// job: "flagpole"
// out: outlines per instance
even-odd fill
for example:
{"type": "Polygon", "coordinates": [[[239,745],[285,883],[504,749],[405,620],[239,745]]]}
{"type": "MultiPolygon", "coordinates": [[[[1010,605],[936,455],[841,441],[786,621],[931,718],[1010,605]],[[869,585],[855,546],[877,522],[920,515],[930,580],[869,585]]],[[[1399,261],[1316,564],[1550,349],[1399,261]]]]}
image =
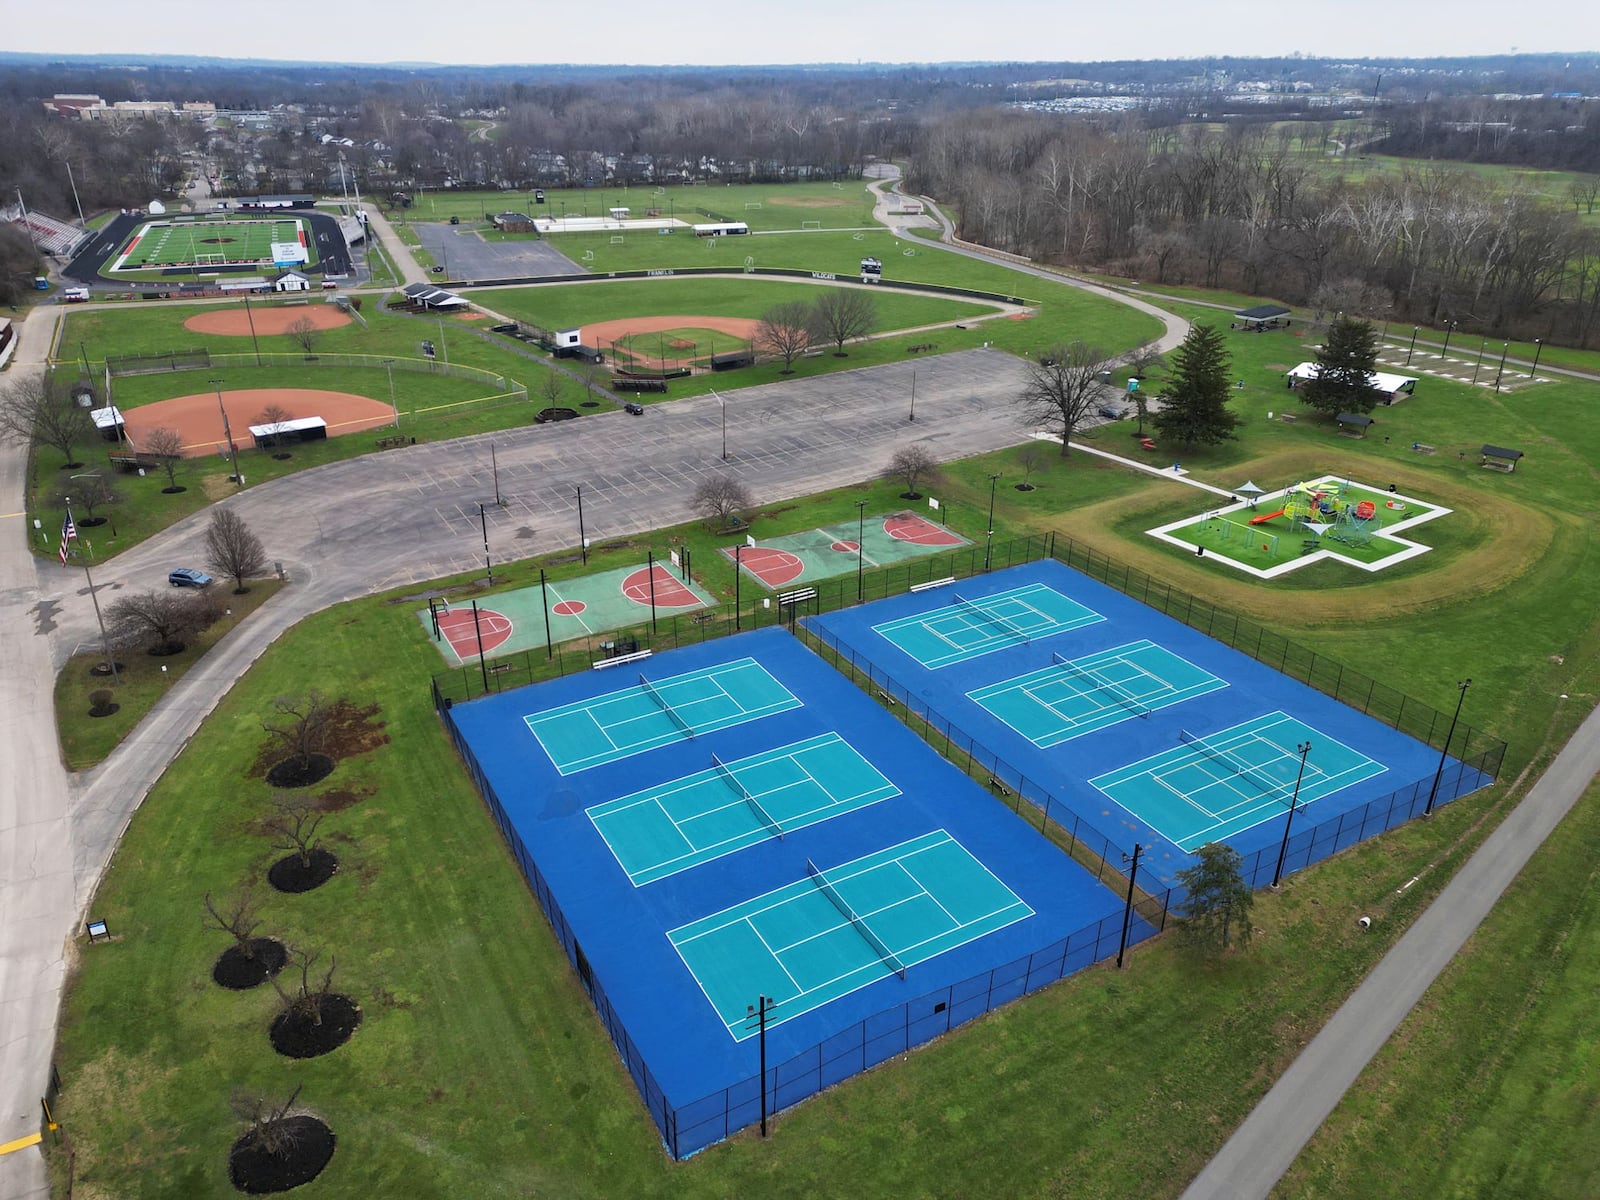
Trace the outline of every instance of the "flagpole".
{"type": "Polygon", "coordinates": [[[98,601],[97,593],[90,572],[89,564],[85,561],[84,566],[87,585],[93,604],[102,638],[102,647],[107,667],[114,685],[118,684],[117,667],[109,645],[109,640],[98,601]]]}

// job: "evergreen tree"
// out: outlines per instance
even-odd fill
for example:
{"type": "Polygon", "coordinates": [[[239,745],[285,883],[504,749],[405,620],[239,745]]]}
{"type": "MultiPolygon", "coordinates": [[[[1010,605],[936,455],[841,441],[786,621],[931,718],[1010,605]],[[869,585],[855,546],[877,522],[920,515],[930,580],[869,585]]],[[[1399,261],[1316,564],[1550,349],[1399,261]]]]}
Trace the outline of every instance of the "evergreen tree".
{"type": "Polygon", "coordinates": [[[1199,862],[1177,874],[1177,881],[1187,896],[1175,911],[1181,920],[1178,930],[1180,938],[1197,949],[1225,951],[1236,937],[1241,946],[1248,944],[1252,933],[1250,921],[1253,896],[1241,873],[1242,859],[1237,851],[1224,843],[1208,843],[1195,852],[1199,862]]]}
{"type": "Polygon", "coordinates": [[[1200,444],[1214,445],[1233,437],[1240,418],[1226,408],[1231,388],[1231,357],[1225,349],[1220,335],[1214,327],[1199,323],[1192,325],[1184,341],[1173,354],[1168,381],[1159,394],[1163,407],[1154,416],[1153,423],[1162,438],[1189,446],[1200,444]]]}
{"type": "Polygon", "coordinates": [[[1298,387],[1301,402],[1322,413],[1333,417],[1342,412],[1367,414],[1382,400],[1383,392],[1369,381],[1377,360],[1377,336],[1371,324],[1360,320],[1340,316],[1331,324],[1324,344],[1317,354],[1315,375],[1298,387]]]}

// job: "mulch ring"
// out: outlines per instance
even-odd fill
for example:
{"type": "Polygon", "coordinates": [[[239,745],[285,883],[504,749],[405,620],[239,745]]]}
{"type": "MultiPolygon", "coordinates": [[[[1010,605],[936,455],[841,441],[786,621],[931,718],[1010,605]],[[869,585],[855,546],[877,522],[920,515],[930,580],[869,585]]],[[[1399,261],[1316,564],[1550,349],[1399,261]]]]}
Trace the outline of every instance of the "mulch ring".
{"type": "Polygon", "coordinates": [[[296,789],[310,786],[324,779],[334,770],[336,763],[333,757],[320,753],[296,755],[273,764],[266,773],[266,782],[272,787],[284,789],[296,789]]]}
{"type": "Polygon", "coordinates": [[[270,1028],[270,1040],[277,1053],[286,1057],[304,1059],[325,1055],[347,1042],[362,1022],[360,1006],[351,997],[338,993],[325,993],[320,996],[320,1023],[300,1008],[288,1009],[275,1018],[270,1028]]]}
{"type": "Polygon", "coordinates": [[[258,1145],[250,1134],[236,1141],[229,1154],[229,1178],[235,1189],[249,1194],[268,1194],[286,1191],[311,1181],[321,1173],[333,1156],[337,1140],[330,1128],[318,1118],[308,1115],[286,1117],[282,1123],[283,1148],[281,1153],[275,1154],[258,1145]]]}
{"type": "Polygon", "coordinates": [[[283,944],[272,938],[263,937],[250,939],[251,956],[247,956],[243,948],[236,943],[221,954],[213,967],[212,978],[217,984],[230,990],[250,990],[278,973],[287,962],[287,949],[283,944]]]}
{"type": "Polygon", "coordinates": [[[314,890],[332,878],[339,866],[337,855],[318,846],[310,852],[308,864],[299,853],[293,853],[275,862],[268,870],[268,881],[274,889],[281,893],[298,894],[314,890]]]}

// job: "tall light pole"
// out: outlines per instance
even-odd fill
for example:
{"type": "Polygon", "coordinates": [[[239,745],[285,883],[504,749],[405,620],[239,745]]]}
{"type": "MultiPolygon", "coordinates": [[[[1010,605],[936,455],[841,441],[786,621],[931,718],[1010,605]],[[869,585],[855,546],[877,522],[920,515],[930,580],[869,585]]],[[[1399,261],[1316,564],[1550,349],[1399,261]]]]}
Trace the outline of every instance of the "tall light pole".
{"type": "Polygon", "coordinates": [[[910,409],[908,419],[909,422],[915,422],[915,395],[916,371],[914,367],[911,376],[910,401],[910,409]]]}
{"type": "Polygon", "coordinates": [[[1291,800],[1291,806],[1288,815],[1272,882],[1270,886],[1274,889],[1278,888],[1282,875],[1291,829],[1307,759],[1311,744],[1309,740],[1296,747],[1300,757],[1299,768],[1291,800]]]}
{"type": "Polygon", "coordinates": [[[1504,342],[1503,346],[1501,359],[1497,371],[1494,384],[1494,390],[1497,394],[1499,392],[1509,346],[1509,342],[1504,342]]]}
{"type": "Polygon", "coordinates": [[[243,296],[247,315],[247,320],[250,329],[257,367],[260,368],[262,364],[258,340],[248,291],[243,296]]]}
{"type": "Polygon", "coordinates": [[[1441,358],[1446,357],[1451,336],[1458,323],[1453,320],[1445,322],[1446,331],[1443,346],[1441,350],[1441,358]]]}
{"type": "Polygon", "coordinates": [[[391,404],[394,420],[394,426],[398,428],[400,421],[395,395],[392,370],[395,360],[391,358],[383,360],[388,376],[388,382],[391,399],[391,404]]]}
{"type": "MultiPolygon", "coordinates": [[[[1116,965],[1118,969],[1122,969],[1130,929],[1136,880],[1140,859],[1144,849],[1141,844],[1136,843],[1132,854],[1124,916],[1119,944],[1119,948],[1116,965]]],[[[1124,855],[1125,860],[1131,856],[1124,855]]]]}
{"type": "Polygon", "coordinates": [[[69,185],[73,195],[75,206],[79,216],[80,226],[86,226],[86,222],[76,188],[72,170],[68,159],[62,158],[69,177],[69,185]]]}
{"type": "Polygon", "coordinates": [[[1535,338],[1535,344],[1536,350],[1532,365],[1527,376],[1532,379],[1536,371],[1540,355],[1542,351],[1542,340],[1535,338]]]}
{"type": "Polygon", "coordinates": [[[757,1005],[747,1007],[747,1015],[758,1022],[758,1050],[760,1093],[760,1134],[763,1139],[768,1136],[768,1122],[766,1044],[767,1016],[777,1001],[763,995],[759,995],[757,1005]]]}
{"type": "Polygon", "coordinates": [[[486,580],[491,586],[493,582],[486,520],[485,505],[480,500],[478,503],[485,558],[486,580]]]}
{"type": "Polygon", "coordinates": [[[577,513],[580,536],[580,548],[583,564],[587,565],[587,551],[588,541],[584,533],[583,507],[582,502],[581,485],[575,485],[577,502],[577,513]]]}
{"type": "Polygon", "coordinates": [[[1466,693],[1472,682],[1470,678],[1458,683],[1458,700],[1441,754],[1439,762],[1423,815],[1430,816],[1433,810],[1439,785],[1453,735],[1464,701],[1466,693]]]}
{"type": "Polygon", "coordinates": [[[1412,338],[1410,344],[1405,365],[1409,367],[1417,338],[1420,330],[1420,326],[1414,326],[1412,338]]]}
{"type": "Polygon", "coordinates": [[[721,457],[725,462],[728,458],[726,420],[726,406],[725,402],[715,389],[711,389],[711,393],[719,404],[721,424],[721,436],[722,444],[721,457]]]}
{"type": "Polygon", "coordinates": [[[242,487],[243,481],[239,473],[236,446],[231,434],[231,429],[222,394],[221,388],[222,380],[214,379],[209,381],[216,390],[225,436],[232,464],[234,481],[238,487],[242,487]]]}
{"type": "Polygon", "coordinates": [[[994,531],[994,518],[995,496],[997,481],[1000,477],[999,473],[994,473],[989,476],[991,491],[988,518],[986,527],[985,572],[990,570],[992,558],[992,539],[994,531]]]}
{"type": "Polygon", "coordinates": [[[858,603],[864,599],[864,511],[867,501],[863,499],[855,502],[858,509],[858,538],[857,545],[858,567],[858,603]]]}

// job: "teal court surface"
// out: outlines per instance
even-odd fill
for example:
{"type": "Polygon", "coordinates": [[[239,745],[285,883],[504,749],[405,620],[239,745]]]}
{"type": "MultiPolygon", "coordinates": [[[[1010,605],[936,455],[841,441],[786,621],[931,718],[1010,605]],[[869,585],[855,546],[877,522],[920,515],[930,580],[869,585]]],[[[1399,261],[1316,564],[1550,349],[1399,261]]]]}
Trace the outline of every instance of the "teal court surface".
{"type": "Polygon", "coordinates": [[[908,968],[1032,915],[1034,911],[948,833],[941,830],[825,870],[807,860],[807,877],[668,932],[669,939],[733,1038],[741,1041],[757,1033],[748,1016],[749,997],[760,993],[775,1003],[774,1023],[795,1018],[889,974],[903,977],[908,968]]]}
{"type": "Polygon", "coordinates": [[[1050,667],[971,691],[967,696],[1038,747],[1046,748],[1157,710],[1227,687],[1226,682],[1162,646],[1143,639],[1072,659],[1053,652],[1050,667]]]}
{"type": "Polygon", "coordinates": [[[1044,584],[1031,584],[975,599],[965,596],[957,584],[924,595],[933,598],[938,607],[873,626],[874,631],[931,671],[1105,620],[1103,616],[1044,584]]]}
{"type": "Polygon", "coordinates": [[[1279,711],[1199,738],[1180,729],[1180,744],[1172,749],[1088,780],[1090,784],[1145,820],[1181,848],[1191,851],[1209,842],[1217,842],[1288,813],[1292,798],[1305,805],[1383,772],[1385,768],[1357,750],[1279,711]],[[1302,744],[1312,746],[1297,793],[1294,786],[1300,773],[1302,744]]]}
{"type": "Polygon", "coordinates": [[[638,683],[600,697],[530,714],[523,719],[560,774],[567,775],[637,755],[662,746],[751,721],[798,706],[800,702],[755,660],[745,659],[702,670],[651,680],[643,671],[635,674],[638,683]]]}
{"type": "Polygon", "coordinates": [[[683,581],[664,564],[658,563],[626,567],[486,596],[478,601],[476,615],[469,604],[453,604],[437,615],[437,632],[429,608],[416,613],[448,664],[455,666],[479,657],[509,654],[577,638],[628,627],[649,620],[653,610],[667,615],[712,607],[717,602],[695,583],[683,581]]]}
{"type": "Polygon", "coordinates": [[[1284,868],[1291,873],[1490,783],[1503,748],[1462,759],[1442,752],[1451,718],[1421,703],[1408,708],[1404,694],[1325,663],[1316,677],[1341,690],[1345,703],[1284,672],[1284,664],[1309,672],[1310,655],[1279,640],[1263,662],[1051,558],[804,619],[805,626],[883,694],[925,720],[952,752],[983,768],[999,796],[1046,815],[1091,852],[1117,867],[1140,847],[1140,880],[1174,886],[1205,841],[1225,841],[1240,853],[1246,882],[1259,887],[1284,868]],[[1288,817],[1299,745],[1311,745],[1293,826],[1288,817]]]}
{"type": "Polygon", "coordinates": [[[903,511],[866,517],[862,522],[808,530],[740,547],[724,547],[721,553],[736,561],[745,572],[766,588],[775,589],[856,571],[859,566],[873,567],[968,546],[968,540],[945,526],[935,524],[915,513],[903,511]]]}
{"type": "MultiPolygon", "coordinates": [[[[1124,899],[948,761],[786,629],[769,626],[440,708],[441,717],[596,1013],[672,1156],[683,1158],[758,1121],[763,1107],[775,1113],[936,1039],[953,1028],[1116,954],[1124,931],[1124,899]],[[766,997],[765,1037],[749,1010],[766,997]]],[[[1137,910],[1127,930],[1132,945],[1155,934],[1152,923],[1137,910]]]]}
{"type": "Polygon", "coordinates": [[[587,814],[635,886],[640,886],[756,844],[898,795],[898,789],[841,736],[831,733],[726,762],[712,754],[712,768],[591,807],[587,814]]]}

